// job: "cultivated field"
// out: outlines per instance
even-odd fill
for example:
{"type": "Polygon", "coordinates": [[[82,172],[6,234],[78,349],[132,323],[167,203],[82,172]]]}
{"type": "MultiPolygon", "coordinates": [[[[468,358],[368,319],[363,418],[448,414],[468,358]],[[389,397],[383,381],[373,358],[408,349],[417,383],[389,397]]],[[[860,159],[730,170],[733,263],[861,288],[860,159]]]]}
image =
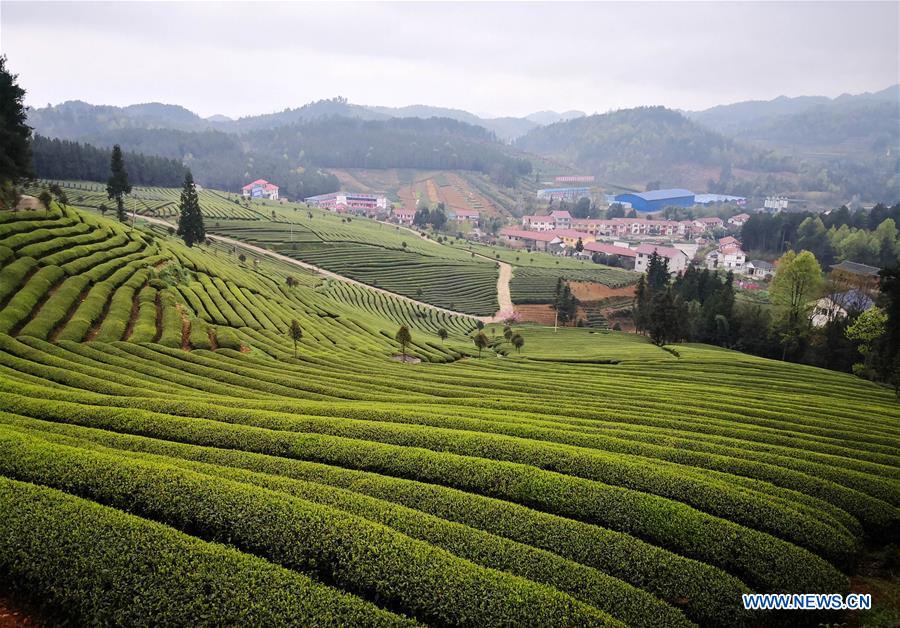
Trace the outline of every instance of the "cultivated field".
{"type": "MultiPolygon", "coordinates": [[[[851,376],[702,346],[655,347],[639,337],[609,332],[517,326],[526,341],[521,354],[505,343],[499,326],[485,329],[492,344],[479,357],[468,337],[470,318],[444,318],[273,262],[240,263],[227,247],[187,249],[161,231],[132,230],[88,214],[71,210],[0,214],[0,573],[19,590],[51,604],[75,624],[216,624],[735,626],[789,621],[740,608],[742,591],[847,592],[862,549],[893,539],[900,522],[900,411],[892,392],[851,376]],[[399,321],[415,322],[411,352],[422,364],[400,364],[393,335],[399,321]],[[304,331],[296,356],[286,328],[295,318],[304,331]],[[443,326],[451,334],[445,345],[433,332],[443,326]]],[[[815,623],[823,618],[793,613],[789,623],[815,623]]]]}

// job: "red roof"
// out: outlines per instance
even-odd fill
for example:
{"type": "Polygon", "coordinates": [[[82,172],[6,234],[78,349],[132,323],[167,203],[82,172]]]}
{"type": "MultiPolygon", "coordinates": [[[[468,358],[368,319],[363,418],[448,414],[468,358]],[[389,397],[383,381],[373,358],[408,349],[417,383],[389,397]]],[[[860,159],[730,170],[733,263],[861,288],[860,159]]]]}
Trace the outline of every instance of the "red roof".
{"type": "Polygon", "coordinates": [[[415,217],[416,210],[402,208],[394,209],[394,215],[411,216],[415,217]]]}
{"type": "Polygon", "coordinates": [[[263,179],[258,179],[242,187],[242,189],[249,189],[253,188],[257,186],[267,186],[272,185],[267,181],[263,179]]]}
{"type": "Polygon", "coordinates": [[[510,237],[538,241],[550,242],[558,237],[554,232],[540,232],[509,228],[505,228],[500,230],[500,235],[510,237]]]}
{"type": "Polygon", "coordinates": [[[567,210],[555,210],[550,213],[550,216],[554,218],[566,218],[570,219],[572,218],[570,214],[567,210]]]}
{"type": "Polygon", "coordinates": [[[725,236],[727,237],[720,238],[718,242],[720,247],[725,246],[731,244],[740,244],[739,240],[732,236],[725,236]]]}
{"type": "Polygon", "coordinates": [[[588,233],[572,229],[562,229],[560,230],[555,230],[551,233],[553,233],[560,237],[582,238],[587,237],[592,237],[588,233]]]}
{"type": "Polygon", "coordinates": [[[636,251],[629,248],[616,246],[609,244],[597,242],[589,242],[584,244],[584,250],[594,252],[610,255],[614,255],[626,257],[636,257],[636,251]]]}
{"type": "Polygon", "coordinates": [[[680,256],[686,256],[681,250],[674,248],[661,246],[650,244],[642,244],[636,248],[636,252],[640,254],[652,255],[654,251],[661,256],[670,259],[680,256]]]}
{"type": "Polygon", "coordinates": [[[547,215],[532,215],[528,216],[524,216],[524,220],[529,222],[536,221],[554,221],[554,217],[547,215]]]}
{"type": "Polygon", "coordinates": [[[749,214],[745,213],[741,213],[730,218],[729,220],[732,221],[746,221],[750,218],[749,214]]]}

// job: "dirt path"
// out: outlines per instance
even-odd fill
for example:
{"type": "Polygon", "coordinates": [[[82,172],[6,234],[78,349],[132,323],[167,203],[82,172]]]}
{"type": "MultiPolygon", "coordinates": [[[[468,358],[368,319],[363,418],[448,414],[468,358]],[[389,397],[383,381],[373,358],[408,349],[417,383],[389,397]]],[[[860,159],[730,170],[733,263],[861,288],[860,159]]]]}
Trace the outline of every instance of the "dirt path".
{"type": "MultiPolygon", "coordinates": [[[[475,253],[474,255],[489,261],[494,262],[500,265],[500,271],[498,275],[497,292],[499,310],[494,315],[490,316],[472,317],[487,323],[491,323],[500,322],[503,317],[514,310],[514,306],[511,300],[510,285],[510,281],[512,277],[512,266],[506,262],[502,262],[479,253],[475,253]]],[[[427,235],[423,235],[418,231],[412,228],[400,225],[379,221],[375,221],[381,224],[398,227],[422,239],[434,242],[427,235]]],[[[422,304],[431,307],[435,307],[428,304],[422,304]]]]}
{"type": "MultiPolygon", "coordinates": [[[[324,277],[360,286],[414,304],[452,315],[476,319],[487,323],[494,321],[495,316],[475,316],[462,312],[443,308],[396,293],[355,280],[346,277],[325,269],[264,248],[246,243],[232,238],[216,235],[206,235],[212,240],[217,241],[296,266],[315,272],[324,277]]],[[[140,216],[143,220],[169,227],[174,226],[165,220],[147,216],[140,216]]],[[[418,233],[405,227],[401,227],[418,235],[418,233]]]]}

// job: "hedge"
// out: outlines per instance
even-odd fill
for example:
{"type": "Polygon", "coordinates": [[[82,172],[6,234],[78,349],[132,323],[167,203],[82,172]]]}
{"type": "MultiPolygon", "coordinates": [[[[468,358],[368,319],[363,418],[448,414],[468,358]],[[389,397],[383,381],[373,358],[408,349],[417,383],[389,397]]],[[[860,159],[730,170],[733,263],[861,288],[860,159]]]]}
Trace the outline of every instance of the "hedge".
{"type": "Polygon", "coordinates": [[[394,626],[412,623],[355,597],[315,582],[310,578],[218,544],[207,543],[160,524],[51,489],[0,477],[0,572],[8,578],[8,585],[64,612],[75,624],[148,626],[177,625],[208,625],[212,619],[216,625],[351,625],[394,626]]]}

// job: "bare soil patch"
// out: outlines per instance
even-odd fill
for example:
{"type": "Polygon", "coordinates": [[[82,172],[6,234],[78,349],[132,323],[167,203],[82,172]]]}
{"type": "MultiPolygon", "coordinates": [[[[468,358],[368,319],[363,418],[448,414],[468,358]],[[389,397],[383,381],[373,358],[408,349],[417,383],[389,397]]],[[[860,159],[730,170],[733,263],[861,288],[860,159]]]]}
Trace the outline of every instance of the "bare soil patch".
{"type": "Polygon", "coordinates": [[[569,281],[568,284],[576,298],[581,301],[597,301],[612,297],[633,297],[635,293],[635,285],[617,288],[613,288],[599,283],[580,281],[569,281]]]}
{"type": "Polygon", "coordinates": [[[392,359],[399,362],[408,363],[420,363],[421,359],[413,356],[407,355],[393,355],[392,359]]]}

